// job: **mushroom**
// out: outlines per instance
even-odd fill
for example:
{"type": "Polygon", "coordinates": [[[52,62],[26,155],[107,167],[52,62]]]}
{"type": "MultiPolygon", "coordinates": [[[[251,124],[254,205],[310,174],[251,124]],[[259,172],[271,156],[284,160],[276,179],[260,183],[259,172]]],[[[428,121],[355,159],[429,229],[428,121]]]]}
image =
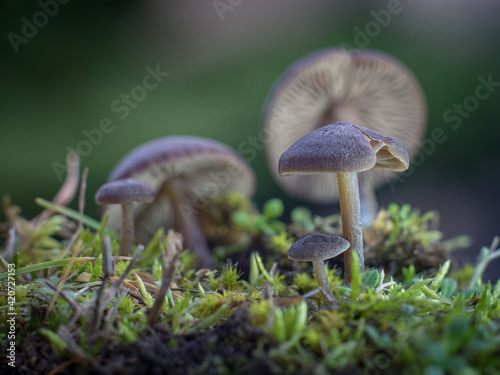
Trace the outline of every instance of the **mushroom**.
{"type": "MultiPolygon", "coordinates": [[[[155,194],[155,202],[139,204],[134,206],[136,232],[138,241],[142,243],[146,243],[158,229],[173,227],[184,235],[185,246],[196,254],[198,267],[211,267],[209,249],[198,219],[198,212],[207,208],[212,197],[223,195],[232,190],[237,191],[246,196],[252,196],[255,190],[255,175],[251,168],[236,152],[226,145],[210,139],[185,136],[171,136],[154,140],[141,145],[126,155],[111,172],[108,181],[114,181],[126,178],[133,178],[147,183],[155,194]]],[[[120,213],[111,205],[107,210],[109,217],[108,225],[113,228],[118,227],[120,220],[120,213]]]]}
{"type": "Polygon", "coordinates": [[[109,182],[99,188],[95,195],[95,202],[99,205],[120,204],[122,207],[122,239],[120,247],[120,255],[125,256],[130,255],[130,251],[134,240],[134,215],[133,208],[134,202],[151,203],[154,199],[154,195],[148,184],[131,178],[109,182]]]}
{"type": "MultiPolygon", "coordinates": [[[[363,126],[399,140],[408,151],[411,158],[416,153],[425,133],[427,109],[423,93],[418,82],[412,73],[402,64],[389,55],[373,50],[348,50],[337,48],[330,48],[313,53],[301,59],[286,70],[274,85],[266,102],[264,113],[264,130],[266,137],[266,150],[269,167],[273,176],[281,187],[292,196],[315,203],[333,203],[339,198],[335,174],[319,175],[300,175],[287,179],[280,179],[277,173],[278,160],[282,153],[303,135],[329,124],[340,121],[348,121],[363,126]]],[[[373,220],[377,210],[374,189],[390,180],[393,172],[377,170],[363,173],[359,176],[363,221],[364,226],[373,220]]]]}
{"type": "Polygon", "coordinates": [[[288,252],[289,259],[299,261],[309,261],[313,263],[314,273],[321,291],[325,305],[330,309],[334,307],[334,296],[326,274],[324,260],[332,258],[346,251],[350,246],[349,242],[340,236],[329,233],[314,233],[298,240],[291,246],[288,252]]]}
{"type": "Polygon", "coordinates": [[[351,280],[351,254],[354,250],[358,255],[361,273],[364,271],[364,258],[361,219],[357,173],[369,170],[375,167],[396,171],[402,171],[407,169],[409,164],[409,156],[402,144],[396,140],[364,127],[347,122],[338,122],[323,127],[304,136],[287,149],[281,156],[279,161],[278,172],[281,176],[297,174],[337,173],[338,187],[343,233],[344,237],[350,242],[351,246],[344,255],[345,280],[348,285],[351,280]]]}

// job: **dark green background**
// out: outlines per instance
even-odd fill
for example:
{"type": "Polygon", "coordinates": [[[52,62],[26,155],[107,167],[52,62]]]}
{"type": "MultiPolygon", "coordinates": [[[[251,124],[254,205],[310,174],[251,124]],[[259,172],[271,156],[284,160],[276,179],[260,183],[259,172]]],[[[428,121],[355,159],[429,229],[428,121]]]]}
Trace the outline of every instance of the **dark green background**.
{"type": "MultiPolygon", "coordinates": [[[[67,147],[76,147],[84,138],[82,131],[97,128],[102,118],[110,118],[116,126],[88,156],[82,157],[82,165],[90,167],[87,196],[87,214],[97,216],[93,195],[113,166],[124,154],[144,141],[167,135],[184,134],[210,137],[227,143],[235,148],[260,131],[262,105],[274,80],[295,60],[317,49],[345,44],[360,47],[360,31],[372,35],[362,41],[369,48],[382,50],[393,55],[414,71],[426,93],[429,107],[428,136],[435,127],[444,129],[448,138],[393,192],[386,188],[379,192],[381,204],[408,202],[424,210],[437,209],[441,215],[441,226],[447,238],[460,234],[472,234],[474,243],[463,259],[472,260],[480,246],[489,244],[493,236],[500,233],[499,87],[454,129],[442,118],[445,112],[474,93],[480,76],[500,82],[499,23],[500,3],[492,1],[350,1],[221,1],[231,7],[220,18],[215,9],[215,1],[73,1],[59,7],[57,12],[16,54],[8,38],[9,32],[22,36],[23,17],[30,20],[42,9],[38,2],[3,1],[1,16],[1,74],[0,195],[8,194],[28,218],[40,211],[33,200],[37,195],[49,199],[56,193],[60,183],[53,169],[53,163],[63,163],[67,147]],[[147,66],[158,66],[171,74],[122,120],[109,108],[112,102],[142,83],[147,66]],[[387,18],[389,8],[397,11],[387,18]]],[[[288,207],[297,204],[282,193],[269,175],[263,151],[251,163],[258,175],[257,205],[274,196],[283,197],[288,207]]]]}

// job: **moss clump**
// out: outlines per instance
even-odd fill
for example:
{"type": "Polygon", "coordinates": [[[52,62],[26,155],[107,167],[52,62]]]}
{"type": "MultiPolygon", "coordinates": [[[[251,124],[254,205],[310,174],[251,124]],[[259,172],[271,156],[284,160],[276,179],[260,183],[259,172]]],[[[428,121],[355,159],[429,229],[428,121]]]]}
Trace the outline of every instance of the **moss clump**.
{"type": "Polygon", "coordinates": [[[364,230],[365,250],[365,261],[368,266],[377,267],[383,265],[387,273],[397,276],[401,274],[402,268],[412,266],[417,273],[437,268],[451,256],[450,252],[456,248],[469,246],[469,241],[467,237],[463,236],[448,242],[441,242],[442,234],[437,229],[437,213],[432,211],[422,214],[416,209],[407,204],[402,206],[391,204],[385,209],[381,209],[374,223],[364,230]]]}

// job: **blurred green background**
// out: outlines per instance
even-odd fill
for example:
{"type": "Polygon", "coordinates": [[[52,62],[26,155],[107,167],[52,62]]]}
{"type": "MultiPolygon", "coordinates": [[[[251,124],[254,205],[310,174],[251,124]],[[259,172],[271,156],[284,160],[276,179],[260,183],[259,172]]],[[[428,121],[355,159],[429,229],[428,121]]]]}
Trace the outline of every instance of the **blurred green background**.
{"type": "MultiPolygon", "coordinates": [[[[461,253],[464,260],[473,260],[481,245],[489,245],[494,235],[500,234],[500,191],[499,110],[500,87],[493,85],[488,99],[467,102],[475,108],[460,115],[460,127],[453,129],[453,122],[446,122],[443,115],[475,94],[480,76],[500,83],[500,3],[490,0],[475,2],[460,0],[430,1],[301,1],[237,0],[203,1],[93,1],[43,0],[39,1],[3,1],[0,26],[2,38],[1,73],[0,195],[8,194],[27,218],[40,212],[33,197],[52,198],[61,184],[53,163],[64,163],[67,148],[74,148],[86,138],[82,132],[98,128],[101,119],[110,118],[116,127],[80,159],[89,169],[86,213],[97,216],[93,195],[122,156],[141,143],[162,136],[180,134],[205,136],[227,143],[235,149],[250,136],[257,136],[262,124],[261,116],[262,106],[273,82],[289,64],[316,49],[344,45],[379,49],[394,56],[414,71],[426,93],[429,107],[428,136],[437,127],[445,130],[447,137],[404,182],[396,185],[395,192],[383,187],[378,194],[381,206],[390,202],[409,203],[425,211],[435,209],[440,212],[441,226],[446,238],[469,233],[474,240],[471,248],[461,253]],[[110,106],[143,82],[148,66],[170,74],[123,118],[110,106]]],[[[257,206],[272,197],[282,197],[289,208],[300,203],[286,197],[270,177],[263,151],[250,161],[258,176],[257,206]]],[[[334,208],[315,207],[317,211],[325,214],[334,208]]],[[[497,276],[490,266],[489,275],[497,276]]]]}

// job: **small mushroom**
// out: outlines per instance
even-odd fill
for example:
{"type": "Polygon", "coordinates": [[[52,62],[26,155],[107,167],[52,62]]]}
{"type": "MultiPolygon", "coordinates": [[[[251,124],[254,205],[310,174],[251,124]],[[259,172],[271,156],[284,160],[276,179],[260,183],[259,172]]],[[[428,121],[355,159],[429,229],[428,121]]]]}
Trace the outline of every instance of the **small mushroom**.
{"type": "Polygon", "coordinates": [[[325,305],[330,309],[334,307],[334,296],[326,274],[324,260],[332,258],[346,251],[350,246],[349,242],[340,236],[328,233],[314,233],[298,240],[291,246],[288,252],[289,259],[299,261],[308,261],[312,262],[315,275],[322,294],[325,305]]]}
{"type": "Polygon", "coordinates": [[[134,219],[133,206],[134,202],[148,203],[154,201],[154,195],[148,184],[132,179],[124,179],[107,183],[100,187],[95,196],[95,202],[99,205],[120,204],[122,208],[122,239],[120,247],[120,255],[125,256],[130,255],[130,251],[134,240],[134,219]]]}
{"type": "Polygon", "coordinates": [[[281,176],[293,174],[337,173],[338,186],[343,233],[344,237],[350,242],[351,246],[344,255],[345,275],[345,280],[348,285],[351,280],[351,253],[355,250],[359,259],[361,272],[364,272],[364,258],[361,219],[357,173],[369,170],[375,167],[396,171],[407,170],[409,163],[408,153],[400,142],[396,140],[364,127],[347,122],[338,122],[323,127],[304,136],[287,149],[280,157],[278,171],[281,176]]]}
{"type": "MultiPolygon", "coordinates": [[[[325,125],[341,121],[348,121],[368,128],[399,140],[408,151],[410,158],[417,152],[425,133],[427,111],[425,98],[418,82],[410,70],[391,56],[378,51],[368,50],[348,50],[337,48],[330,48],[313,53],[299,60],[285,71],[274,85],[265,106],[264,117],[264,129],[266,136],[266,152],[271,173],[281,187],[292,196],[316,203],[333,203],[339,198],[335,174],[321,175],[298,175],[285,180],[278,177],[277,170],[278,162],[282,153],[302,136],[325,125]]],[[[374,189],[390,180],[393,173],[389,171],[376,170],[363,173],[359,176],[363,221],[364,226],[373,220],[377,210],[374,189]]]]}
{"type": "MultiPolygon", "coordinates": [[[[226,145],[210,139],[184,136],[170,136],[151,141],[139,146],[126,155],[111,172],[108,180],[113,181],[128,178],[133,178],[147,183],[155,194],[154,202],[134,205],[136,233],[138,242],[146,243],[159,228],[174,228],[183,234],[185,246],[196,254],[198,267],[210,267],[211,263],[208,245],[198,219],[198,212],[207,208],[212,197],[221,196],[232,190],[241,192],[244,196],[252,196],[255,190],[255,175],[251,168],[236,152],[226,145]]],[[[115,229],[119,224],[120,213],[111,206],[107,210],[109,217],[108,225],[115,229]]]]}

